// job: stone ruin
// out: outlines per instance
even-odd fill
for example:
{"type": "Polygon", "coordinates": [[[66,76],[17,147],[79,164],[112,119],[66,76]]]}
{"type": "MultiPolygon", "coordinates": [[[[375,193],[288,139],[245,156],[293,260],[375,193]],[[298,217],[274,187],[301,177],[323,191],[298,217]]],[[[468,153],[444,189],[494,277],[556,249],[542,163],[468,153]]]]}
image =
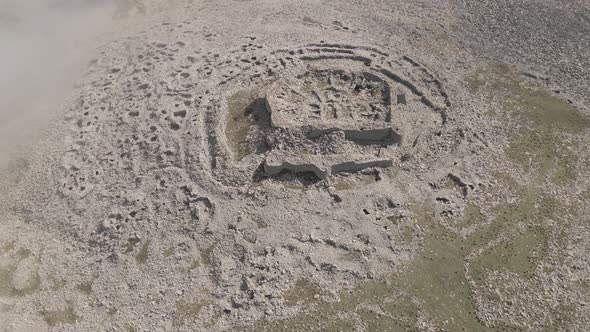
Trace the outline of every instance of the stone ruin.
{"type": "Polygon", "coordinates": [[[203,154],[195,154],[190,157],[199,162],[194,166],[213,175],[214,186],[241,186],[263,178],[310,183],[342,173],[357,173],[372,168],[389,168],[398,162],[403,154],[411,154],[421,136],[439,131],[446,121],[446,113],[451,104],[442,84],[428,69],[406,56],[397,59],[378,49],[362,46],[320,43],[262,54],[252,53],[248,59],[230,60],[219,59],[211,63],[218,69],[218,93],[202,98],[207,110],[203,115],[204,135],[201,139],[205,147],[203,154]],[[237,63],[244,64],[243,70],[236,70],[237,63]]]}
{"type": "MultiPolygon", "coordinates": [[[[357,73],[334,69],[310,71],[275,82],[267,90],[265,98],[265,108],[270,117],[271,128],[280,132],[298,133],[313,142],[328,134],[338,137],[351,144],[362,146],[386,146],[399,144],[402,136],[391,127],[392,118],[391,91],[389,84],[378,76],[367,72],[357,73]]],[[[284,171],[299,173],[311,172],[321,179],[340,172],[354,172],[373,167],[392,167],[392,159],[368,156],[364,154],[354,153],[353,149],[344,149],[343,153],[329,154],[310,154],[299,151],[272,149],[265,158],[264,167],[265,174],[271,176],[284,171]]]]}

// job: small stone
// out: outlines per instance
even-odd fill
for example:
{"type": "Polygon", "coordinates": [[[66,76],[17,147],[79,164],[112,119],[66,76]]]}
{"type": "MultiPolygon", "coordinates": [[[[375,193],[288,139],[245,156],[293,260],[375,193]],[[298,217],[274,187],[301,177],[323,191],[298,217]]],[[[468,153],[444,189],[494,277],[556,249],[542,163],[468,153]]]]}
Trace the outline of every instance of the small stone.
{"type": "Polygon", "coordinates": [[[311,232],[309,236],[310,243],[311,242],[319,242],[320,239],[317,236],[314,232],[311,232]]]}
{"type": "Polygon", "coordinates": [[[102,227],[106,229],[108,229],[112,227],[112,223],[110,219],[105,219],[102,223],[102,227]]]}
{"type": "Polygon", "coordinates": [[[358,234],[357,237],[361,242],[365,244],[369,244],[370,242],[370,238],[368,234],[358,234]]]}
{"type": "Polygon", "coordinates": [[[257,236],[256,232],[249,230],[248,230],[244,232],[243,236],[246,241],[250,243],[255,244],[257,241],[257,236]]]}
{"type": "Polygon", "coordinates": [[[377,170],[375,173],[375,179],[376,181],[380,181],[384,179],[383,178],[381,171],[377,170]]]}

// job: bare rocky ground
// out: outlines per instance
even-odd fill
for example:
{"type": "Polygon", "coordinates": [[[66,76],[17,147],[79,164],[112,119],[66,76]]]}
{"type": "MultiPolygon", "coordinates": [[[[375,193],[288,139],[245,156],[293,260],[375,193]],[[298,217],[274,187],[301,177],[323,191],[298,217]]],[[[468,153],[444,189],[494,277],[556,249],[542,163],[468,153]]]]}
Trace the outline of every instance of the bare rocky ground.
{"type": "Polygon", "coordinates": [[[280,330],[373,331],[588,330],[590,326],[590,228],[589,79],[590,10],[586,2],[558,1],[224,1],[206,2],[194,0],[183,2],[120,1],[113,23],[115,32],[107,37],[42,141],[16,155],[2,174],[0,241],[0,326],[7,331],[280,330]]]}

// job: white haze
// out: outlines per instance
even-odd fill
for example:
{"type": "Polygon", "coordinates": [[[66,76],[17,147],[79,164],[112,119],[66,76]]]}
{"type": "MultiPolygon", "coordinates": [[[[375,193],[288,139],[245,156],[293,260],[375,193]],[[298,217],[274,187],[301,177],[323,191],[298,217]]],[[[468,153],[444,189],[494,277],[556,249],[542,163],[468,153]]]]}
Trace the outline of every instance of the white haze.
{"type": "Polygon", "coordinates": [[[74,82],[79,76],[92,53],[95,37],[102,31],[109,28],[112,15],[112,5],[111,1],[87,0],[0,0],[0,167],[6,162],[11,154],[37,139],[50,117],[58,110],[59,105],[71,90],[74,82]]]}

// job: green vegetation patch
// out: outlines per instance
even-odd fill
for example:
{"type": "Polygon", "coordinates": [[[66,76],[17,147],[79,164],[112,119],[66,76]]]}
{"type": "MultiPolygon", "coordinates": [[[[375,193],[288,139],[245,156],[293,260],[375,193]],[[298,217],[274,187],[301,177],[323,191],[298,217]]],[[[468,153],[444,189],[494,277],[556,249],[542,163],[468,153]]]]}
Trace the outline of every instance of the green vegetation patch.
{"type": "MultiPolygon", "coordinates": [[[[277,321],[268,321],[262,320],[252,327],[245,329],[245,331],[270,331],[268,332],[281,331],[327,331],[350,332],[357,331],[353,320],[336,316],[335,317],[333,311],[327,312],[323,312],[319,310],[308,314],[302,314],[295,317],[277,321]]],[[[244,331],[240,328],[239,331],[244,331]]]]}
{"type": "Polygon", "coordinates": [[[576,155],[562,143],[559,136],[547,130],[540,130],[524,129],[519,133],[513,135],[509,146],[506,152],[507,157],[517,164],[526,172],[535,171],[538,180],[542,180],[547,174],[555,184],[563,184],[570,183],[575,180],[577,176],[575,167],[577,160],[576,155]]]}
{"type": "MultiPolygon", "coordinates": [[[[16,262],[12,262],[0,263],[0,297],[20,297],[30,295],[34,293],[40,289],[41,279],[37,271],[31,272],[31,273],[25,283],[19,288],[15,287],[13,280],[16,272],[18,262],[30,257],[31,253],[29,249],[18,249],[15,254],[16,262]]],[[[15,249],[13,248],[9,250],[15,249]]]]}
{"type": "Polygon", "coordinates": [[[128,239],[124,253],[129,253],[133,252],[134,249],[136,244],[140,243],[140,239],[135,237],[132,237],[128,239]]]}
{"type": "Polygon", "coordinates": [[[576,287],[581,290],[582,290],[582,292],[588,296],[590,296],[590,279],[586,280],[581,280],[576,282],[576,287]]]}
{"type": "Polygon", "coordinates": [[[16,251],[15,255],[18,260],[22,260],[27,258],[30,257],[31,253],[32,252],[28,249],[24,248],[20,248],[16,251]]]}
{"type": "Polygon", "coordinates": [[[14,241],[10,241],[12,242],[7,242],[3,244],[0,247],[0,252],[3,253],[7,253],[12,251],[15,249],[15,245],[14,241]]]}
{"type": "Polygon", "coordinates": [[[434,319],[438,326],[447,330],[458,331],[458,330],[479,331],[486,330],[475,314],[476,309],[471,297],[471,290],[465,276],[465,256],[473,249],[469,240],[463,238],[435,223],[432,214],[432,208],[427,204],[414,204],[413,211],[419,225],[427,230],[424,240],[424,249],[410,266],[398,275],[393,277],[392,282],[396,287],[417,298],[420,302],[423,311],[434,319]]]}
{"type": "Polygon", "coordinates": [[[395,323],[391,322],[396,329],[402,327],[404,331],[413,330],[418,320],[421,313],[420,306],[407,295],[401,294],[398,296],[393,296],[388,299],[388,301],[382,302],[380,307],[383,312],[391,317],[395,317],[395,323]]]}
{"type": "Polygon", "coordinates": [[[508,158],[516,163],[526,171],[530,171],[531,166],[535,170],[539,180],[549,173],[556,184],[564,184],[570,182],[576,178],[575,165],[577,161],[576,155],[569,149],[576,148],[563,144],[562,133],[577,134],[590,127],[590,118],[580,112],[568,101],[553,95],[545,89],[527,84],[522,80],[516,77],[509,66],[498,64],[490,64],[478,70],[467,79],[468,86],[472,92],[478,92],[482,87],[493,100],[500,101],[508,115],[528,124],[528,128],[513,132],[510,139],[510,145],[506,153],[508,158]]]}
{"type": "Polygon", "coordinates": [[[360,174],[355,177],[337,177],[334,179],[333,186],[336,191],[346,191],[353,190],[376,183],[377,182],[375,174],[360,174]]]}
{"type": "Polygon", "coordinates": [[[189,272],[201,266],[201,264],[199,258],[193,258],[189,267],[189,272]]]}
{"type": "Polygon", "coordinates": [[[16,291],[13,285],[13,280],[12,282],[13,275],[16,270],[16,265],[5,265],[0,267],[0,297],[7,297],[14,296],[15,291],[16,291]]]}
{"type": "Polygon", "coordinates": [[[509,66],[501,64],[490,64],[478,70],[467,79],[468,87],[472,92],[476,92],[482,88],[487,88],[492,97],[502,100],[504,105],[512,109],[516,115],[533,123],[535,127],[569,132],[574,133],[590,127],[590,118],[581,113],[568,101],[553,95],[549,92],[539,87],[526,84],[523,80],[516,77],[509,66]]]}
{"type": "Polygon", "coordinates": [[[62,310],[50,311],[42,311],[41,314],[48,325],[53,327],[58,325],[67,324],[74,324],[82,318],[76,314],[72,306],[70,304],[66,309],[62,310]]]}
{"type": "Polygon", "coordinates": [[[93,282],[91,281],[87,282],[85,282],[78,285],[77,288],[78,290],[87,295],[91,294],[92,290],[92,286],[93,282]]]}
{"type": "Polygon", "coordinates": [[[146,263],[149,255],[149,248],[150,242],[148,239],[142,246],[138,254],[135,258],[136,258],[136,262],[141,265],[146,263]]]}
{"type": "Polygon", "coordinates": [[[58,291],[64,289],[64,288],[66,284],[66,280],[64,279],[53,276],[50,276],[48,279],[51,286],[49,286],[49,289],[53,291],[58,291]]]}
{"type": "Polygon", "coordinates": [[[40,275],[36,272],[28,279],[26,284],[22,287],[18,288],[15,287],[13,282],[14,274],[16,271],[16,265],[9,265],[7,266],[0,266],[0,297],[21,297],[33,294],[34,293],[39,290],[41,283],[40,275]]]}
{"type": "Polygon", "coordinates": [[[217,243],[213,243],[204,250],[201,254],[200,261],[201,261],[203,265],[208,266],[211,264],[211,257],[210,257],[214,250],[217,245],[217,243]]]}
{"type": "Polygon", "coordinates": [[[320,294],[321,292],[320,286],[306,279],[300,279],[295,283],[294,287],[289,290],[285,292],[284,296],[285,302],[289,305],[294,305],[304,303],[310,303],[316,301],[315,296],[320,294]]]}
{"type": "MultiPolygon", "coordinates": [[[[471,266],[471,271],[475,279],[481,281],[489,271],[507,271],[519,274],[524,277],[531,277],[537,265],[546,256],[549,236],[549,229],[546,224],[546,220],[555,216],[556,207],[559,203],[551,196],[542,193],[533,183],[527,186],[515,188],[520,200],[511,204],[500,205],[493,210],[495,217],[491,224],[482,227],[469,238],[474,248],[479,248],[496,239],[502,239],[498,243],[488,249],[474,260],[471,266]]],[[[511,179],[504,179],[509,183],[511,179]]]]}
{"type": "Polygon", "coordinates": [[[201,311],[201,310],[204,305],[203,303],[195,303],[181,302],[177,302],[176,305],[176,309],[177,315],[178,317],[187,318],[192,318],[196,319],[201,311]]]}
{"type": "Polygon", "coordinates": [[[209,319],[204,321],[199,317],[203,309],[210,305],[210,302],[196,302],[178,301],[175,305],[176,309],[176,313],[172,323],[175,327],[179,327],[190,321],[199,321],[209,327],[215,324],[215,323],[221,316],[222,312],[214,312],[209,319]]]}
{"type": "Polygon", "coordinates": [[[526,232],[520,233],[505,241],[503,241],[477,258],[472,266],[472,270],[477,279],[481,279],[486,270],[508,271],[519,274],[526,277],[532,276],[535,268],[540,260],[545,257],[547,250],[547,243],[548,237],[545,229],[541,226],[531,226],[526,232]]]}
{"type": "Polygon", "coordinates": [[[164,249],[163,256],[167,258],[168,257],[172,256],[174,253],[174,247],[170,247],[165,250],[164,249]]]}
{"type": "Polygon", "coordinates": [[[407,327],[405,326],[397,320],[388,316],[377,313],[373,311],[364,309],[359,309],[358,314],[365,325],[367,331],[384,331],[398,332],[407,331],[407,327]]]}
{"type": "Polygon", "coordinates": [[[459,222],[459,226],[467,227],[470,226],[477,226],[481,225],[485,222],[486,218],[482,212],[479,206],[471,203],[468,203],[465,208],[463,212],[463,219],[459,222]]]}

